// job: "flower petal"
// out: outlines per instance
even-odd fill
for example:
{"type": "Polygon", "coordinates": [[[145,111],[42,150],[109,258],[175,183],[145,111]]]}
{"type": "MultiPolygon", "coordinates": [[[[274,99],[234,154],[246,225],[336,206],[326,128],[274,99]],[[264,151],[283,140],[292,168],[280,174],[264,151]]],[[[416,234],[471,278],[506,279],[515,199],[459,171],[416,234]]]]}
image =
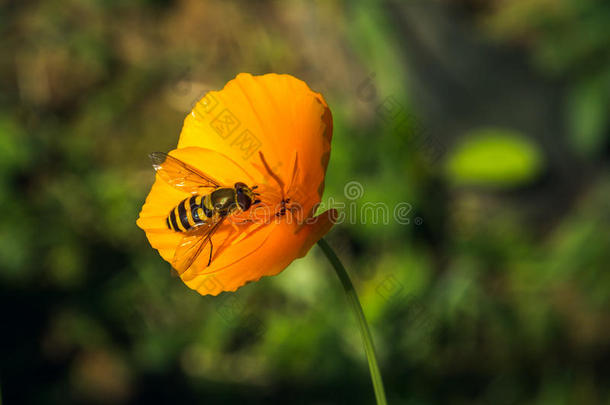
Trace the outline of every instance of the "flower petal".
{"type": "Polygon", "coordinates": [[[329,108],[321,95],[310,90],[304,82],[288,75],[267,74],[260,77],[241,73],[220,91],[212,91],[199,101],[185,120],[178,147],[198,146],[212,149],[234,158],[236,162],[255,178],[257,183],[267,184],[274,179],[262,172],[259,151],[263,155],[269,166],[288,188],[292,180],[296,163],[298,171],[296,183],[292,185],[293,199],[297,199],[307,212],[320,200],[324,188],[323,181],[330,154],[330,143],[332,135],[332,118],[329,108]]]}
{"type": "Polygon", "coordinates": [[[299,224],[282,221],[262,227],[260,232],[249,236],[242,241],[226,249],[225,253],[204,270],[199,272],[192,268],[182,275],[183,280],[187,286],[197,291],[203,295],[216,295],[224,291],[234,291],[248,282],[258,281],[261,277],[276,275],[286,268],[294,260],[304,256],[315,243],[329,231],[337,217],[337,210],[331,209],[310,220],[306,225],[300,227],[299,224]],[[240,258],[236,261],[230,260],[236,256],[240,258]]]}

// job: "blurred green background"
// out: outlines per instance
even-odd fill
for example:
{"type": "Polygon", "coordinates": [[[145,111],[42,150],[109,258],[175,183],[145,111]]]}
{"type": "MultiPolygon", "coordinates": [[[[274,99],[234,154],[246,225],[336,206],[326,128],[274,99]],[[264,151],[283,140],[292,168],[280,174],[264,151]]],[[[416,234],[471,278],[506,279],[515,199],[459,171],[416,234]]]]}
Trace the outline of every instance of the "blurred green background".
{"type": "Polygon", "coordinates": [[[0,226],[0,388],[3,404],[42,403],[237,403],[372,404],[374,397],[358,331],[335,275],[317,247],[281,274],[218,297],[201,297],[184,286],[150,247],[135,221],[154,177],[147,153],[173,149],[190,106],[208,89],[219,89],[239,72],[294,74],[325,95],[335,117],[335,131],[324,199],[367,214],[334,227],[327,237],[352,274],[373,330],[389,400],[393,404],[610,404],[610,121],[610,2],[592,0],[450,1],[178,1],[54,0],[17,2],[0,0],[0,200],[2,211],[0,226]],[[391,209],[389,221],[375,221],[369,203],[384,203],[391,209]],[[357,182],[356,194],[345,195],[348,182],[357,182]]]}

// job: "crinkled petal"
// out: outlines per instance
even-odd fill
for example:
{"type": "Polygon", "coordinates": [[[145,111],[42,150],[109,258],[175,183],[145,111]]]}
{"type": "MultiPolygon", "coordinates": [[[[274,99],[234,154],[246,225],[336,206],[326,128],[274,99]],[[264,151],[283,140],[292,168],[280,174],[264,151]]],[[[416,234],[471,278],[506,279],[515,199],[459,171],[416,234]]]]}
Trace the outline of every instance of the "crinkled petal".
{"type": "Polygon", "coordinates": [[[298,202],[307,212],[320,200],[324,186],[324,177],[330,154],[330,144],[332,136],[332,118],[329,108],[321,95],[312,91],[304,82],[289,75],[270,74],[258,76],[242,73],[232,80],[220,91],[212,91],[199,101],[185,120],[178,147],[197,146],[215,150],[231,157],[261,184],[275,183],[271,177],[261,172],[261,153],[271,169],[282,181],[288,190],[294,177],[290,197],[298,202]],[[294,176],[295,163],[297,167],[297,176],[294,176]]]}
{"type": "Polygon", "coordinates": [[[241,242],[234,245],[225,251],[222,256],[212,262],[210,266],[202,270],[190,269],[182,275],[185,284],[203,295],[216,295],[224,291],[234,291],[249,282],[258,281],[261,277],[276,275],[286,268],[292,261],[305,255],[317,241],[329,231],[337,217],[337,210],[331,209],[311,219],[305,225],[300,227],[295,223],[281,222],[267,225],[262,228],[262,232],[250,235],[241,242]]]}

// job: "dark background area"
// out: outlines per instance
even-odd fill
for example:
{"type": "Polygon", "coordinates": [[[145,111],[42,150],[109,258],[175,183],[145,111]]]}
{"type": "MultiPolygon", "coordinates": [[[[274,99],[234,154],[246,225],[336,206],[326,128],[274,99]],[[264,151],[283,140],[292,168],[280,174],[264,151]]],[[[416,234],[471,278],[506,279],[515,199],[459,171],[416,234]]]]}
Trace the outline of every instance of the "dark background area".
{"type": "Polygon", "coordinates": [[[203,297],[185,287],[150,246],[135,221],[154,177],[146,154],[175,148],[184,117],[207,89],[219,89],[239,72],[293,74],[327,97],[336,127],[324,201],[348,214],[327,236],[353,277],[374,335],[390,404],[610,404],[610,146],[610,3],[596,0],[448,1],[181,1],[0,1],[0,300],[0,403],[244,403],[371,404],[375,400],[358,331],[335,275],[317,247],[279,275],[215,297],[203,297]]]}

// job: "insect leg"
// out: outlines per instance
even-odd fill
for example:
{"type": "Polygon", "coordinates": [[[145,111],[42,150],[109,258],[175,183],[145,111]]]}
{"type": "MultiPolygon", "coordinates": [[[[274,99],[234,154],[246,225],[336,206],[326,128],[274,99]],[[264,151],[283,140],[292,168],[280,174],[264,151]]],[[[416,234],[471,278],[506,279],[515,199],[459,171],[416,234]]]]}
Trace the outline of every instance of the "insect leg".
{"type": "Polygon", "coordinates": [[[207,266],[209,266],[211,264],[213,248],[213,244],[210,236],[208,236],[210,247],[210,252],[208,264],[207,266]]]}

